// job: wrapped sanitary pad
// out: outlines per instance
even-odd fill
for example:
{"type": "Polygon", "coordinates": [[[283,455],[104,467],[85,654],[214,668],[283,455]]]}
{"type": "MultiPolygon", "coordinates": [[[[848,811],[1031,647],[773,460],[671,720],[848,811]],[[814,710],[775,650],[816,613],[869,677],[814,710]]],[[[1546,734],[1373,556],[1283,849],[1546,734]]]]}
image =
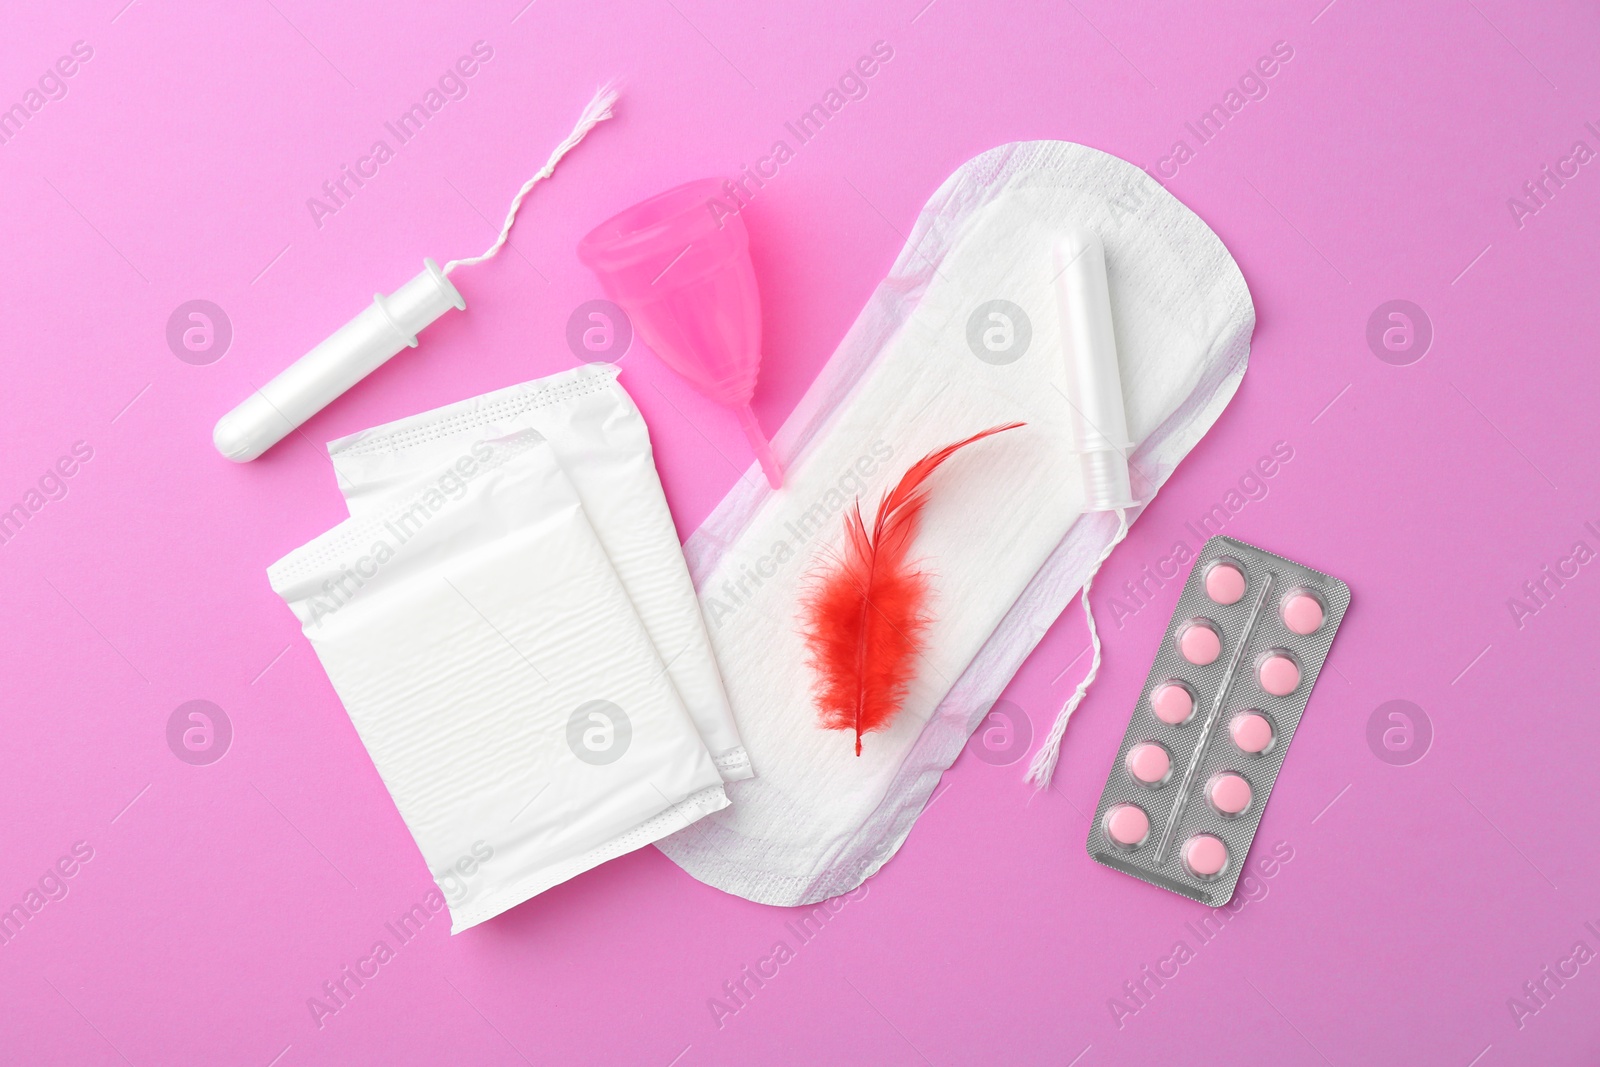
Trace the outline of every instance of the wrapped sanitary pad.
{"type": "Polygon", "coordinates": [[[451,908],[453,933],[483,921],[578,873],[679,830],[727,804],[721,777],[551,444],[533,430],[523,430],[443,448],[407,493],[393,493],[270,567],[271,585],[293,609],[451,908]]]}
{"type": "Polygon", "coordinates": [[[352,516],[375,514],[427,486],[432,477],[477,441],[532,428],[543,436],[572,484],[677,691],[725,780],[749,778],[753,772],[733,716],[654,463],[647,427],[632,399],[618,382],[616,367],[597,363],[499,390],[380,426],[332,442],[328,447],[352,516]]]}

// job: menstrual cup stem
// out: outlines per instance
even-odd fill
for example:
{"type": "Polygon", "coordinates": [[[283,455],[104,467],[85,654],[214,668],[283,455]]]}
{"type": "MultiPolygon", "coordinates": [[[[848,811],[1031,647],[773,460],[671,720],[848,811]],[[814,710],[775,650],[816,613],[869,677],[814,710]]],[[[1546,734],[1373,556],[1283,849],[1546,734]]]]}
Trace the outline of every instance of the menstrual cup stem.
{"type": "Polygon", "coordinates": [[[775,489],[781,488],[782,480],[782,473],[778,463],[749,405],[737,409],[739,421],[771,487],[775,489]]]}

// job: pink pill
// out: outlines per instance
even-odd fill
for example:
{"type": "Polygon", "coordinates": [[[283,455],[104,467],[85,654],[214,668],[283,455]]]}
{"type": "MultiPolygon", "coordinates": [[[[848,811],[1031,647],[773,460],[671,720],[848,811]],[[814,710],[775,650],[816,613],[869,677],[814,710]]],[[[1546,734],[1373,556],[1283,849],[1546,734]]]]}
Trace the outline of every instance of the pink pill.
{"type": "Polygon", "coordinates": [[[1212,877],[1221,872],[1226,865],[1228,857],[1226,845],[1217,837],[1207,834],[1198,834],[1188,839],[1185,843],[1182,854],[1186,865],[1195,874],[1201,877],[1212,877]]]}
{"type": "Polygon", "coordinates": [[[1149,785],[1158,784],[1166,778],[1170,768],[1170,757],[1165,748],[1156,743],[1147,742],[1135,745],[1129,752],[1126,759],[1126,765],[1131,775],[1140,782],[1149,785]]]}
{"type": "Polygon", "coordinates": [[[1197,622],[1189,625],[1183,630],[1179,638],[1179,648],[1185,659],[1194,664],[1202,666],[1214,662],[1220,654],[1221,648],[1220,638],[1210,626],[1197,622]]]}
{"type": "Polygon", "coordinates": [[[1149,821],[1145,812],[1137,806],[1129,804],[1119,804],[1110,809],[1106,817],[1105,826],[1106,833],[1116,844],[1130,848],[1138,846],[1144,842],[1149,833],[1149,821]]]}
{"type": "Polygon", "coordinates": [[[1320,602],[1314,597],[1300,592],[1289,598],[1285,603],[1282,610],[1283,619],[1288,629],[1299,635],[1308,635],[1320,628],[1324,619],[1324,611],[1320,602]]]}
{"type": "Polygon", "coordinates": [[[1295,662],[1283,654],[1274,654],[1267,657],[1261,664],[1259,671],[1259,679],[1262,689],[1274,696],[1286,696],[1296,689],[1300,681],[1300,671],[1295,662]]]}
{"type": "Polygon", "coordinates": [[[1239,601],[1244,594],[1246,587],[1245,577],[1239,569],[1229,563],[1219,563],[1208,570],[1205,576],[1205,587],[1207,595],[1216,603],[1224,605],[1231,605],[1239,601]]]}
{"type": "Polygon", "coordinates": [[[1257,754],[1266,750],[1273,738],[1272,728],[1269,721],[1257,712],[1246,712],[1234,717],[1230,724],[1230,733],[1237,747],[1246,753],[1257,754]]]}
{"type": "Polygon", "coordinates": [[[1244,811],[1249,807],[1252,797],[1252,791],[1248,782],[1240,775],[1230,772],[1224,772],[1213,777],[1207,787],[1207,797],[1217,810],[1228,815],[1236,815],[1244,811]]]}
{"type": "Polygon", "coordinates": [[[1189,691],[1182,686],[1174,684],[1167,684],[1158,687],[1151,695],[1150,701],[1153,712],[1161,721],[1173,725],[1181,724],[1187,720],[1193,711],[1193,699],[1189,691]]]}

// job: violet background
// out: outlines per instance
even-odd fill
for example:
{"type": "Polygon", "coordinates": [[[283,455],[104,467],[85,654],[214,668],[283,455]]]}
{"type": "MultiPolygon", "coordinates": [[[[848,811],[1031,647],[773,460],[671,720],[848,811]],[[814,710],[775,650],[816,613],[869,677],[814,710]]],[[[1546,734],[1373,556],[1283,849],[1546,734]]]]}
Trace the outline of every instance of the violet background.
{"type": "MultiPolygon", "coordinates": [[[[1591,162],[1519,227],[1506,202],[1581,139],[1600,150],[1600,17],[1591,4],[1475,0],[998,4],[951,0],[771,7],[706,0],[369,3],[76,1],[6,13],[0,40],[0,106],[15,100],[80,39],[94,56],[0,151],[3,321],[0,504],[9,507],[80,440],[94,455],[1,551],[4,758],[0,773],[0,906],[16,902],[79,840],[95,855],[0,953],[0,1062],[22,1064],[1013,1063],[1582,1064],[1600,1059],[1600,963],[1588,963],[1519,1027],[1506,1003],[1583,941],[1600,951],[1595,698],[1600,562],[1586,565],[1519,627],[1507,602],[1581,540],[1600,549],[1595,348],[1600,162],[1591,162]],[[968,747],[898,856],[720,1028],[707,1002],[768,953],[796,916],[699,885],[651,848],[610,863],[458,938],[437,917],[320,1029],[305,1003],[431,887],[430,877],[290,613],[269,590],[263,568],[343,516],[322,442],[373,424],[573,365],[566,320],[599,289],[573,255],[577,238],[604,215],[675,183],[752,164],[878,40],[893,57],[748,207],[769,343],[756,411],[775,430],[886,272],[926,197],[965,159],[1010,139],[1073,139],[1150,167],[1279,40],[1295,51],[1268,87],[1164,184],[1214,228],[1238,260],[1258,305],[1251,365],[1238,396],[1110,560],[1096,588],[1106,598],[1160,558],[1280,440],[1294,455],[1225,531],[1346,579],[1355,598],[1262,825],[1252,863],[1283,841],[1294,855],[1208,944],[1189,930],[1208,910],[1093,864],[1084,853],[1085,826],[1179,585],[1107,632],[1106,668],[1068,735],[1057,788],[1042,796],[968,747]],[[259,462],[236,467],[211,451],[211,424],[249,391],[421,264],[480,252],[509,200],[604,79],[626,76],[623,104],[529,201],[508,254],[456,277],[469,304],[259,462]],[[305,203],[479,39],[494,59],[338,213],[316,226],[305,203]],[[180,362],[164,340],[168,315],[193,298],[215,300],[232,320],[232,347],[210,366],[180,362]],[[1424,359],[1393,367],[1367,347],[1368,315],[1393,298],[1420,304],[1435,332],[1424,359]],[[193,698],[223,707],[235,734],[219,762],[191,767],[167,748],[167,718],[193,698]],[[1434,734],[1420,761],[1392,766],[1368,747],[1368,719],[1391,699],[1417,704],[1434,734]],[[1196,957],[1120,1026],[1108,1004],[1182,938],[1196,957]]],[[[688,535],[739,475],[747,453],[736,425],[635,344],[622,378],[648,417],[680,532],[688,535]]],[[[1042,732],[1083,669],[1087,633],[1076,609],[1053,629],[1004,695],[1042,732]]]]}

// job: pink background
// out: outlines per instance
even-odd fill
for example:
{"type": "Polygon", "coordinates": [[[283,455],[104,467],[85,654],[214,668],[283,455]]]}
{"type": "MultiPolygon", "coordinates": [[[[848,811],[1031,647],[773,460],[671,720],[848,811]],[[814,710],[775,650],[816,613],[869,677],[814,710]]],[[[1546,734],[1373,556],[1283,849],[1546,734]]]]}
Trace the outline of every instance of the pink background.
{"type": "MultiPolygon", "coordinates": [[[[1012,4],[811,4],[787,12],[716,0],[425,4],[75,0],[36,14],[10,9],[0,43],[0,107],[18,99],[79,39],[94,55],[0,151],[5,310],[0,505],[10,507],[81,440],[94,454],[0,551],[4,670],[0,907],[19,901],[79,841],[94,855],[0,952],[0,1060],[18,1064],[1031,1063],[1278,1063],[1580,1064],[1600,1059],[1600,961],[1557,985],[1540,972],[1600,942],[1595,698],[1600,562],[1586,564],[1519,626],[1507,602],[1581,540],[1600,550],[1596,347],[1600,161],[1587,164],[1519,227],[1506,202],[1581,139],[1600,150],[1599,20],[1591,4],[1465,0],[1012,4]],[[700,886],[651,848],[612,862],[458,938],[437,918],[319,1029],[306,1004],[432,882],[291,614],[269,590],[263,568],[343,515],[322,442],[376,423],[573,365],[565,323],[599,288],[573,256],[577,237],[606,214],[676,182],[751,165],[878,40],[895,55],[748,209],[770,340],[756,411],[769,430],[781,422],[889,266],[923,201],[962,160],[1009,139],[1074,139],[1155,169],[1180,137],[1195,151],[1166,185],[1220,234],[1249,279],[1259,317],[1250,370],[1236,399],[1106,566],[1101,604],[1175,544],[1278,441],[1294,455],[1226,531],[1345,578],[1355,599],[1263,823],[1253,861],[1281,840],[1292,855],[1209,943],[1192,933],[1207,909],[1092,864],[1085,826],[1178,587],[1109,630],[1105,673],[1069,732],[1058,790],[1034,797],[1020,771],[963,754],[900,854],[720,1028],[707,1002],[784,938],[793,916],[700,886]],[[210,449],[212,422],[258,384],[421,264],[480,251],[511,194],[610,75],[629,79],[622,108],[529,200],[510,255],[457,277],[470,305],[256,464],[232,466],[210,449]],[[456,100],[319,229],[305,203],[479,39],[495,52],[456,100]],[[193,298],[214,300],[232,321],[232,347],[210,366],[180,362],[164,340],[168,315],[193,298]],[[1397,297],[1422,306],[1436,334],[1421,362],[1394,367],[1368,349],[1367,317],[1397,297]],[[224,759],[192,767],[168,750],[167,718],[192,698],[219,704],[235,730],[224,759]],[[1413,701],[1434,734],[1423,759],[1395,766],[1368,746],[1368,719],[1388,700],[1413,701]],[[1281,40],[1294,56],[1210,144],[1184,129],[1281,40]],[[1195,957],[1131,1014],[1110,1004],[1182,939],[1195,957]]],[[[649,419],[680,532],[689,533],[728,488],[748,454],[736,427],[636,346],[623,377],[649,419]]],[[[1083,669],[1086,630],[1074,611],[1051,632],[1006,694],[1040,733],[1083,669]]]]}

